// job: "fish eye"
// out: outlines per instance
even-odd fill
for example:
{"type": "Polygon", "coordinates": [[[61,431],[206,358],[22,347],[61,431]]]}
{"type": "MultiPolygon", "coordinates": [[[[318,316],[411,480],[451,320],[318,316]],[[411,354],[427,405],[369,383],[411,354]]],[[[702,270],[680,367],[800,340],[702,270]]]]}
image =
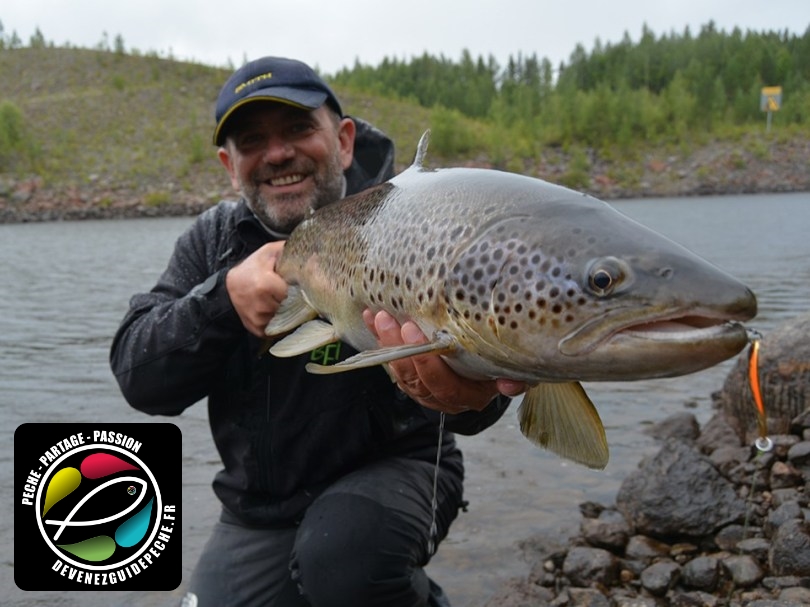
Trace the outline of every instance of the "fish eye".
{"type": "Polygon", "coordinates": [[[591,287],[596,291],[600,291],[604,292],[610,289],[614,281],[609,272],[604,269],[598,269],[591,277],[591,287]]]}
{"type": "Polygon", "coordinates": [[[624,263],[617,259],[612,257],[598,259],[592,263],[588,272],[588,286],[591,291],[598,296],[602,297],[607,296],[616,291],[617,288],[624,283],[629,271],[624,263]]]}

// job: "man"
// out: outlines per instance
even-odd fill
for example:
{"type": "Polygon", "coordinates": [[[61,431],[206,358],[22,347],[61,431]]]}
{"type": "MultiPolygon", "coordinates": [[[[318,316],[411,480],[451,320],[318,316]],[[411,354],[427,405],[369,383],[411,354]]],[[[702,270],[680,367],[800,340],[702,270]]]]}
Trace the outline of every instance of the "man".
{"type": "MultiPolygon", "coordinates": [[[[150,293],[136,294],[111,346],[111,367],[130,405],[149,414],[176,415],[207,395],[211,430],[224,466],[212,483],[224,509],[196,567],[184,602],[204,606],[251,605],[276,606],[447,605],[440,589],[422,570],[462,505],[462,458],[449,431],[439,441],[436,410],[448,413],[448,429],[474,434],[495,422],[509,405],[506,397],[522,391],[522,385],[506,381],[473,382],[455,375],[438,356],[416,357],[390,364],[396,383],[380,368],[316,377],[303,370],[311,355],[282,360],[262,353],[263,330],[287,294],[287,284],[273,269],[286,237],[310,211],[387,179],[393,175],[393,145],[387,137],[363,121],[346,117],[334,93],[306,64],[270,56],[245,64],[225,84],[216,103],[214,140],[219,157],[242,199],[222,202],[202,214],[178,240],[166,270],[150,293]],[[434,473],[439,443],[441,451],[435,487],[434,473]]],[[[398,324],[389,314],[365,312],[365,321],[383,347],[425,340],[415,323],[398,324]]],[[[353,353],[347,344],[341,344],[341,359],[353,353]]]]}

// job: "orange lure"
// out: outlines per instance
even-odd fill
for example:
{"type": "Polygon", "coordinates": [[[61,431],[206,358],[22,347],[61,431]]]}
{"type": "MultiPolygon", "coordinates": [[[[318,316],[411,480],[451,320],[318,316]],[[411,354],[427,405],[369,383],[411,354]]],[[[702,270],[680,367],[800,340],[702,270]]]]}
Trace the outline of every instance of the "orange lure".
{"type": "Polygon", "coordinates": [[[749,355],[748,378],[754,401],[756,406],[759,435],[757,446],[770,444],[768,437],[768,433],[766,413],[761,392],[758,369],[760,342],[758,338],[752,338],[749,355]]]}

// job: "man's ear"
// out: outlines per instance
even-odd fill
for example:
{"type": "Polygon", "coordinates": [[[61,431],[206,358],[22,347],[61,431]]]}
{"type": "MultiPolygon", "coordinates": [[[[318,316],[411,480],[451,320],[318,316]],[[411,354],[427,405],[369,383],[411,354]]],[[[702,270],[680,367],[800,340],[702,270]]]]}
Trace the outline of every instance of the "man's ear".
{"type": "Polygon", "coordinates": [[[353,157],[354,144],[356,132],[356,126],[353,120],[349,117],[341,119],[338,129],[338,133],[342,166],[343,170],[347,170],[351,165],[353,157]]]}
{"type": "Polygon", "coordinates": [[[230,178],[232,186],[237,192],[241,190],[236,174],[235,169],[231,155],[226,146],[221,146],[217,152],[218,158],[225,168],[230,178]]]}

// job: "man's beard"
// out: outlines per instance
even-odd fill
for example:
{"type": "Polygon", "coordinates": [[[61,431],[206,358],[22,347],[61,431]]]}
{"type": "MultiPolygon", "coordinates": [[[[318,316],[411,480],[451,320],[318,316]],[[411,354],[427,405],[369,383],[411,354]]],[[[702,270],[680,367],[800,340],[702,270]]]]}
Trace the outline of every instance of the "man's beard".
{"type": "Polygon", "coordinates": [[[241,189],[249,207],[261,222],[271,230],[284,234],[288,234],[313,211],[338,200],[344,195],[344,186],[345,180],[339,154],[337,150],[320,172],[306,170],[298,171],[285,168],[272,170],[260,169],[250,176],[250,182],[240,182],[241,189]],[[297,172],[310,175],[314,182],[314,189],[309,194],[277,194],[268,200],[263,197],[261,186],[269,177],[268,173],[275,175],[283,172],[287,174],[297,172]]]}

